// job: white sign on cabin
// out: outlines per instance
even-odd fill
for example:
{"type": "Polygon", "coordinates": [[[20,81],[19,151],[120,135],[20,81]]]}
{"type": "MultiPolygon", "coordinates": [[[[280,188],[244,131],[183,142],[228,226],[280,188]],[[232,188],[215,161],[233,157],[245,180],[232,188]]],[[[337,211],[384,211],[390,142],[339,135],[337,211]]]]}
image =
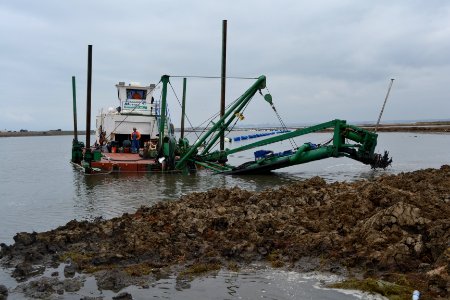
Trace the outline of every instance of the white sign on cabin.
{"type": "Polygon", "coordinates": [[[123,101],[122,101],[121,105],[124,112],[128,111],[131,112],[131,111],[136,112],[144,112],[149,110],[148,107],[146,100],[140,100],[128,99],[123,101]]]}
{"type": "Polygon", "coordinates": [[[132,84],[126,85],[122,82],[115,86],[118,88],[118,94],[122,113],[129,113],[146,115],[150,115],[155,113],[153,106],[153,99],[152,95],[153,93],[154,85],[147,86],[131,85],[132,84]]]}

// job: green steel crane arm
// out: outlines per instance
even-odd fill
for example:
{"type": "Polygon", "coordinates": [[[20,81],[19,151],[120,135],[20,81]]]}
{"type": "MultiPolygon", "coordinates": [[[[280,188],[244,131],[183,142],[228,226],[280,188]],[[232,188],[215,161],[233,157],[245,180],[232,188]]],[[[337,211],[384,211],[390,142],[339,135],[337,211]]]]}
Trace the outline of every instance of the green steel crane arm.
{"type": "MultiPolygon", "coordinates": [[[[216,123],[218,129],[219,129],[209,143],[205,147],[201,154],[202,155],[206,154],[214,145],[217,140],[233,121],[237,118],[237,114],[241,112],[258,90],[265,88],[266,84],[266,76],[260,76],[256,82],[240,97],[238,99],[235,104],[228,109],[225,113],[223,117],[216,123]],[[227,120],[228,116],[230,118],[227,120]]],[[[211,134],[215,133],[211,129],[211,134]]]]}
{"type": "MultiPolygon", "coordinates": [[[[270,154],[267,156],[248,162],[237,167],[227,169],[218,172],[224,174],[239,174],[260,173],[304,163],[331,157],[347,157],[361,162],[365,164],[369,164],[374,168],[385,168],[391,164],[392,160],[388,156],[387,152],[382,155],[374,153],[377,140],[377,134],[351,125],[347,125],[345,120],[335,120],[289,133],[277,139],[283,140],[289,137],[294,137],[334,126],[333,144],[327,145],[314,145],[310,143],[306,143],[296,149],[291,154],[283,155],[278,155],[270,154]],[[357,144],[345,144],[345,139],[353,140],[357,144]]],[[[276,138],[271,138],[266,140],[248,145],[249,147],[244,146],[236,149],[240,151],[253,148],[258,144],[260,146],[276,142],[276,138]]],[[[234,153],[239,151],[229,152],[226,153],[234,153]]]]}
{"type": "Polygon", "coordinates": [[[202,155],[206,154],[211,148],[220,136],[233,121],[237,117],[236,114],[240,112],[252,98],[258,90],[265,88],[266,84],[266,77],[262,74],[256,81],[244,94],[237,99],[237,100],[213,126],[193,145],[189,149],[180,159],[177,163],[175,167],[177,169],[182,169],[185,165],[188,160],[197,153],[199,146],[203,144],[211,135],[215,134],[211,141],[208,143],[202,152],[202,155]]]}
{"type": "Polygon", "coordinates": [[[228,156],[228,155],[247,150],[282,141],[292,138],[311,133],[326,129],[328,128],[346,126],[346,121],[340,120],[334,120],[319,124],[309,127],[301,129],[296,130],[292,132],[269,138],[262,140],[233,149],[227,149],[223,152],[217,151],[212,152],[202,156],[200,156],[202,160],[214,160],[221,156],[228,156]]]}
{"type": "Polygon", "coordinates": [[[312,150],[309,144],[304,144],[298,148],[296,152],[292,155],[283,157],[271,157],[252,162],[249,162],[237,167],[222,171],[215,172],[222,174],[259,174],[270,171],[295,165],[336,156],[334,146],[325,146],[312,150]]]}
{"type": "MultiPolygon", "coordinates": [[[[355,126],[346,124],[345,120],[336,119],[331,121],[300,129],[284,134],[259,141],[236,148],[232,149],[227,149],[223,152],[226,156],[243,151],[286,140],[292,138],[330,128],[334,128],[334,133],[333,142],[335,147],[338,148],[342,146],[350,146],[344,144],[344,139],[347,138],[360,144],[361,152],[373,153],[375,149],[377,137],[376,134],[355,126]]],[[[216,151],[200,157],[204,160],[208,160],[218,156],[218,151],[216,151]]]]}
{"type": "Polygon", "coordinates": [[[345,121],[334,120],[327,122],[323,123],[309,127],[301,129],[295,130],[295,131],[284,134],[266,139],[249,144],[236,148],[225,151],[227,155],[233,154],[239,152],[258,147],[278,142],[303,135],[315,132],[336,126],[337,122],[343,122],[345,125],[345,121]]]}

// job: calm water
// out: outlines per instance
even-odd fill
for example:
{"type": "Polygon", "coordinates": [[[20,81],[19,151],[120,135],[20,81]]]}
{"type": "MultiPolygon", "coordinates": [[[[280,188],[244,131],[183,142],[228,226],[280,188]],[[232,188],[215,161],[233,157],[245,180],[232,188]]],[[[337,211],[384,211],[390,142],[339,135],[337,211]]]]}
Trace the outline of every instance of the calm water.
{"type": "MultiPolygon", "coordinates": [[[[238,186],[243,189],[258,190],[275,187],[299,179],[303,179],[318,175],[329,181],[340,180],[349,181],[376,176],[385,173],[395,173],[431,167],[439,167],[450,162],[450,135],[439,134],[387,133],[380,133],[377,151],[388,150],[394,159],[393,166],[385,171],[373,171],[367,166],[355,161],[345,158],[323,160],[276,171],[272,175],[250,176],[212,176],[204,171],[194,175],[106,175],[85,176],[69,164],[72,136],[0,138],[0,208],[0,241],[9,244],[13,242],[12,238],[16,232],[25,231],[29,232],[48,230],[64,224],[73,219],[85,219],[90,220],[98,216],[109,218],[133,211],[141,205],[151,205],[159,201],[177,199],[180,195],[194,191],[203,191],[216,187],[227,187],[238,186]]],[[[252,277],[255,283],[254,290],[244,275],[233,276],[239,283],[242,291],[247,290],[253,293],[260,292],[264,288],[279,294],[274,296],[268,292],[263,295],[270,299],[295,299],[273,289],[277,279],[267,279],[266,273],[258,271],[252,277]],[[272,283],[271,287],[265,286],[267,282],[272,283]]],[[[173,289],[173,297],[177,295],[183,298],[192,298],[204,289],[208,291],[224,289],[219,295],[217,299],[248,297],[244,294],[227,295],[226,279],[206,278],[192,283],[188,293],[178,295],[173,289]]],[[[330,138],[330,134],[312,134],[296,139],[297,146],[307,142],[322,143],[330,138]]],[[[237,165],[243,162],[253,159],[253,151],[247,151],[230,157],[230,161],[237,165]]],[[[276,151],[291,149],[290,143],[286,141],[279,145],[265,148],[276,151]]],[[[0,283],[5,282],[10,286],[14,284],[3,271],[0,275],[0,283]]],[[[281,276],[278,271],[270,271],[268,275],[281,276]]],[[[244,144],[235,142],[226,147],[238,146],[244,144]]],[[[305,295],[305,299],[322,297],[305,295]]]]}

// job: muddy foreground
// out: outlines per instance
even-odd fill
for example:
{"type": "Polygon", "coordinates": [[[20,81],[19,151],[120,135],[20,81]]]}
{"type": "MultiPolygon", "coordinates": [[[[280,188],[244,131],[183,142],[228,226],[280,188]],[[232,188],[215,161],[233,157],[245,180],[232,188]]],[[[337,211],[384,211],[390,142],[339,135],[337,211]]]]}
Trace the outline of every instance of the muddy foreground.
{"type": "MultiPolygon", "coordinates": [[[[235,269],[252,262],[268,263],[272,266],[302,271],[328,271],[353,277],[379,279],[398,284],[405,288],[409,300],[414,289],[420,290],[423,299],[450,298],[450,166],[443,166],[439,169],[429,169],[395,175],[385,175],[371,181],[327,183],[318,177],[262,192],[249,192],[238,188],[218,189],[186,195],[175,201],[163,202],[151,207],[142,207],[134,213],[109,220],[73,221],[52,231],[40,233],[18,233],[14,238],[15,244],[9,246],[2,244],[0,255],[3,267],[14,267],[13,276],[20,281],[43,272],[43,266],[55,266],[63,262],[67,263],[64,273],[66,280],[60,281],[56,278],[46,278],[47,282],[34,282],[41,294],[30,292],[29,297],[41,297],[54,293],[62,293],[80,289],[80,282],[71,283],[70,279],[76,272],[95,274],[100,288],[117,291],[131,284],[148,287],[149,282],[174,271],[181,278],[221,268],[235,269]]],[[[19,286],[25,294],[33,288],[29,282],[26,286],[19,286]]]]}

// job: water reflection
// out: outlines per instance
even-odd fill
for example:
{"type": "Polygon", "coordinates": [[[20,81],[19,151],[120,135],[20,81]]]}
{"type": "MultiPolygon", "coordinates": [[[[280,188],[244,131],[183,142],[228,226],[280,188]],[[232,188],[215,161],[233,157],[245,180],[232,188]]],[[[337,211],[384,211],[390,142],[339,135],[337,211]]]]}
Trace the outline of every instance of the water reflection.
{"type": "Polygon", "coordinates": [[[159,280],[153,283],[150,289],[145,290],[134,287],[129,287],[125,290],[129,292],[135,297],[139,299],[146,299],[150,298],[159,299],[269,299],[283,299],[287,300],[296,299],[332,299],[336,300],[347,299],[361,299],[364,295],[355,291],[342,294],[334,290],[322,289],[319,282],[332,282],[339,278],[335,276],[328,276],[321,274],[305,274],[274,269],[257,267],[239,271],[239,273],[222,270],[214,274],[196,278],[191,281],[184,281],[172,276],[166,279],[159,280]]]}
{"type": "Polygon", "coordinates": [[[273,187],[288,183],[294,180],[284,173],[268,175],[246,176],[231,176],[215,175],[207,171],[202,171],[192,175],[154,173],[150,174],[142,174],[124,173],[105,175],[95,175],[87,176],[74,169],[73,173],[74,191],[73,199],[75,206],[85,210],[89,219],[103,213],[110,216],[129,211],[137,208],[142,205],[152,205],[160,201],[166,201],[178,199],[181,195],[193,192],[200,192],[209,190],[213,188],[234,187],[250,190],[261,190],[269,187],[273,187]]]}
{"type": "MultiPolygon", "coordinates": [[[[255,191],[259,191],[269,188],[275,188],[281,185],[291,183],[297,180],[320,176],[329,182],[338,181],[353,181],[361,179],[372,179],[383,174],[396,173],[424,167],[438,167],[442,164],[450,161],[449,153],[443,150],[447,144],[450,148],[450,140],[448,135],[413,135],[402,133],[380,134],[378,144],[378,152],[389,149],[394,159],[394,165],[386,170],[371,170],[370,167],[346,158],[332,158],[313,162],[275,171],[269,174],[260,175],[230,176],[215,175],[207,171],[203,170],[191,175],[155,173],[147,174],[119,173],[107,175],[99,175],[87,176],[75,169],[72,172],[74,191],[72,199],[76,217],[90,219],[100,216],[107,218],[117,216],[125,212],[133,211],[142,205],[152,205],[160,201],[169,201],[177,199],[182,195],[194,192],[200,192],[209,190],[213,188],[234,187],[255,191]],[[430,149],[433,153],[425,157],[421,154],[422,148],[430,148],[426,145],[443,143],[443,147],[430,149]],[[423,141],[417,146],[417,138],[423,141]],[[420,163],[416,162],[420,153],[420,163]]],[[[238,165],[253,158],[253,151],[248,150],[238,154],[230,156],[230,160],[234,165],[238,165]]],[[[306,141],[319,142],[329,137],[327,133],[316,133],[296,139],[297,145],[306,141]]],[[[271,145],[271,151],[283,151],[288,144],[271,145]]]]}

